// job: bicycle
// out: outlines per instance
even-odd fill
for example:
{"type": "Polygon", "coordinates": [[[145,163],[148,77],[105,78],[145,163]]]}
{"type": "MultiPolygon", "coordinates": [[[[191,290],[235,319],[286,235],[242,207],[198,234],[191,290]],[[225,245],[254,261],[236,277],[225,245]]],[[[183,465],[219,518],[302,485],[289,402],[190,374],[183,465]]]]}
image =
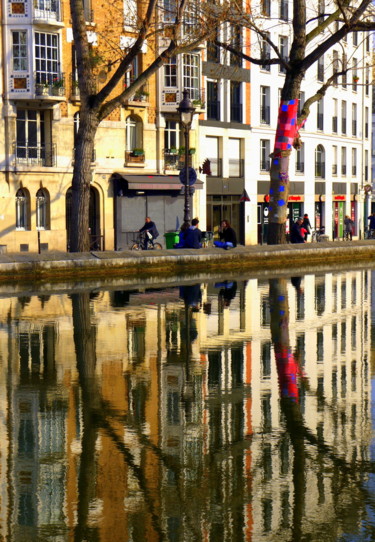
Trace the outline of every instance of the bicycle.
{"type": "Polygon", "coordinates": [[[326,228],[322,227],[316,230],[312,230],[311,235],[311,242],[319,242],[323,239],[320,238],[325,235],[325,229],[326,228]]]}
{"type": "Polygon", "coordinates": [[[160,250],[163,248],[161,244],[153,241],[153,239],[149,236],[148,232],[133,232],[138,234],[135,240],[134,238],[130,247],[130,250],[160,250]],[[147,243],[147,249],[145,244],[145,243],[147,243]]]}

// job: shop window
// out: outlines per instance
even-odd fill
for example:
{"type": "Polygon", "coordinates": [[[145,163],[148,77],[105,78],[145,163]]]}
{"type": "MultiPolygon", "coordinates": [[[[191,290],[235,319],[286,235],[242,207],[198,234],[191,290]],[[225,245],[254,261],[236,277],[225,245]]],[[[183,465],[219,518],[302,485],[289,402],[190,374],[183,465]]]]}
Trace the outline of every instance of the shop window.
{"type": "Polygon", "coordinates": [[[27,190],[21,187],[16,194],[16,230],[30,230],[30,207],[29,194],[27,190]]]}

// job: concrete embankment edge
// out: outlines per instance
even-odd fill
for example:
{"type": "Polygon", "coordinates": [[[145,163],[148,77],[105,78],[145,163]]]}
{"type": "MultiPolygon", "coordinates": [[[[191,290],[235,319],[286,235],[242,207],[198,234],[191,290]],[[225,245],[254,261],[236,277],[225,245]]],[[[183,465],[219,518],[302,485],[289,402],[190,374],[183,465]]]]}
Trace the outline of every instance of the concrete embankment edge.
{"type": "Polygon", "coordinates": [[[60,280],[61,278],[72,280],[96,277],[125,276],[175,275],[193,272],[202,272],[235,270],[239,272],[289,269],[297,267],[301,270],[312,270],[316,267],[332,264],[368,263],[375,262],[375,242],[368,242],[347,243],[341,242],[316,244],[249,247],[241,247],[228,251],[217,249],[185,250],[168,250],[144,252],[102,252],[75,254],[63,253],[30,254],[26,255],[10,254],[0,256],[0,281],[60,280]]]}

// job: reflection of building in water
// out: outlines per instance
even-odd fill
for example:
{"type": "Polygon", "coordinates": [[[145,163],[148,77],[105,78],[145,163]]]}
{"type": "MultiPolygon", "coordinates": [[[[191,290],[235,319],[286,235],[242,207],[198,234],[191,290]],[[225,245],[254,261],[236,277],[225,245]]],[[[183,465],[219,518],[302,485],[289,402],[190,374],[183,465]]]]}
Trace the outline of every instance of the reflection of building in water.
{"type": "Polygon", "coordinates": [[[31,540],[42,532],[49,541],[58,533],[62,540],[79,522],[96,531],[99,540],[119,541],[160,540],[160,531],[167,532],[170,539],[182,541],[187,531],[204,541],[230,540],[234,532],[241,533],[244,540],[271,539],[275,532],[288,541],[298,499],[303,503],[300,513],[308,528],[319,529],[319,514],[332,523],[346,488],[340,486],[340,469],[334,458],[350,463],[367,456],[370,436],[370,286],[368,271],[303,277],[300,287],[288,281],[289,319],[289,345],[305,376],[293,414],[300,412],[306,435],[302,451],[295,444],[280,397],[270,326],[269,283],[253,279],[243,282],[202,285],[201,307],[198,312],[182,300],[178,289],[138,292],[102,292],[92,297],[90,307],[91,321],[95,329],[95,362],[93,374],[78,374],[74,342],[70,299],[66,296],[1,300],[0,319],[1,431],[8,439],[1,439],[1,485],[0,534],[11,541],[31,540]],[[100,401],[85,402],[85,377],[87,385],[94,383],[100,401]],[[294,472],[296,459],[304,462],[302,486],[297,488],[294,472]],[[85,466],[91,474],[85,487],[81,480],[85,466]],[[328,445],[330,453],[318,447],[328,445]]]}

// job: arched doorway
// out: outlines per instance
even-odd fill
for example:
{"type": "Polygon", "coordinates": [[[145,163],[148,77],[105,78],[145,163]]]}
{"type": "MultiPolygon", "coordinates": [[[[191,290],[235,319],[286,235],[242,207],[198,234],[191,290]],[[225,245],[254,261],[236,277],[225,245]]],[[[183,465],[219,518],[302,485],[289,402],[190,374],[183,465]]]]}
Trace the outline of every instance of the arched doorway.
{"type": "MultiPolygon", "coordinates": [[[[89,224],[90,234],[90,250],[104,250],[104,242],[100,227],[100,217],[99,194],[97,189],[92,186],[90,188],[89,224]]],[[[69,252],[69,247],[72,201],[72,190],[70,187],[66,194],[66,219],[67,241],[67,249],[69,252]]]]}

